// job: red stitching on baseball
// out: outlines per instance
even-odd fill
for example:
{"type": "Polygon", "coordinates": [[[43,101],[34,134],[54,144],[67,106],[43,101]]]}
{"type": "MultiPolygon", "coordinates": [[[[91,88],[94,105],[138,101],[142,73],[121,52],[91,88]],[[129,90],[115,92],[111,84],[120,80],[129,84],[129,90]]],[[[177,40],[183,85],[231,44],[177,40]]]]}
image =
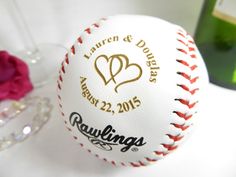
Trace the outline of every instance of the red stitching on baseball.
{"type": "Polygon", "coordinates": [[[65,114],[62,112],[61,113],[61,114],[64,118],[65,114]]]}
{"type": "Polygon", "coordinates": [[[69,63],[68,52],[65,56],[65,61],[68,65],[69,63]]]}
{"type": "Polygon", "coordinates": [[[195,48],[193,47],[189,47],[189,51],[195,51],[195,48]]]}
{"type": "Polygon", "coordinates": [[[178,146],[173,144],[169,145],[170,144],[162,144],[168,151],[172,151],[178,148],[178,146]]]}
{"type": "Polygon", "coordinates": [[[58,87],[61,91],[61,87],[59,83],[58,82],[58,87]]]}
{"type": "Polygon", "coordinates": [[[67,127],[66,127],[68,131],[72,131],[71,128],[67,127]]]}
{"type": "MultiPolygon", "coordinates": [[[[192,79],[191,80],[191,76],[186,74],[187,73],[182,72],[178,72],[176,73],[182,76],[186,79],[190,81],[191,84],[195,83],[199,77],[198,76],[192,79]]],[[[189,107],[189,109],[193,108],[196,104],[197,102],[190,104],[189,101],[182,99],[174,99],[185,105],[189,107]]],[[[195,89],[190,91],[190,90],[186,85],[180,84],[176,84],[185,90],[191,93],[192,95],[195,94],[196,91],[200,89],[197,88],[195,89]]],[[[188,116],[185,116],[187,115],[176,111],[173,112],[175,113],[180,117],[185,118],[183,119],[187,120],[192,117],[192,115],[188,116]]],[[[173,124],[175,127],[180,128],[183,130],[185,130],[189,127],[185,126],[185,127],[180,125],[174,124],[173,124]]],[[[176,61],[184,65],[189,67],[189,65],[186,61],[180,60],[178,60],[176,61]]],[[[195,65],[191,66],[190,68],[192,71],[198,67],[195,65]]],[[[194,51],[194,48],[190,47],[189,46],[189,51],[194,51]]],[[[196,55],[190,55],[191,57],[196,55]]]]}
{"type": "Polygon", "coordinates": [[[184,45],[187,46],[187,44],[183,41],[181,39],[177,39],[177,41],[178,41],[184,45]]]}
{"type": "Polygon", "coordinates": [[[191,103],[187,100],[181,99],[175,99],[175,101],[178,101],[182,104],[188,106],[189,109],[192,109],[198,102],[198,101],[191,103]]]}
{"type": "Polygon", "coordinates": [[[174,113],[181,118],[185,119],[186,120],[190,119],[190,117],[191,119],[193,115],[192,114],[188,115],[185,113],[184,113],[177,111],[173,111],[173,113],[174,113]]]}
{"type": "Polygon", "coordinates": [[[115,166],[116,166],[116,165],[115,161],[111,161],[111,164],[115,166]]]}
{"type": "Polygon", "coordinates": [[[98,28],[99,28],[99,25],[96,23],[93,24],[93,25],[98,28]]]}
{"type": "Polygon", "coordinates": [[[195,42],[191,40],[188,40],[189,43],[194,44],[195,44],[195,42]]]}
{"type": "Polygon", "coordinates": [[[197,65],[190,66],[188,63],[189,62],[185,62],[187,61],[177,59],[176,61],[190,68],[192,71],[196,69],[197,67],[197,65]]]}
{"type": "Polygon", "coordinates": [[[150,162],[156,162],[157,160],[158,159],[153,159],[146,157],[145,159],[150,162]]]}
{"type": "Polygon", "coordinates": [[[185,136],[178,135],[174,136],[169,134],[166,135],[175,142],[179,141],[185,136]]]}
{"type": "Polygon", "coordinates": [[[196,78],[191,78],[191,76],[183,72],[178,72],[176,73],[182,76],[186,79],[190,81],[191,84],[195,83],[197,80],[198,78],[199,80],[199,76],[194,77],[196,78]]]}
{"type": "Polygon", "coordinates": [[[85,29],[85,33],[86,32],[89,34],[91,34],[91,30],[92,29],[89,28],[85,29]]]}
{"type": "Polygon", "coordinates": [[[121,162],[122,167],[123,166],[126,166],[125,163],[121,162]]]}
{"type": "Polygon", "coordinates": [[[192,58],[197,58],[195,54],[193,54],[189,56],[192,58]]]}
{"type": "Polygon", "coordinates": [[[154,154],[166,156],[168,153],[169,152],[157,151],[153,151],[156,153],[154,154]]]}
{"type": "Polygon", "coordinates": [[[181,129],[183,131],[187,130],[189,127],[189,125],[182,124],[182,125],[174,123],[170,123],[177,128],[181,129]]]}
{"type": "Polygon", "coordinates": [[[188,54],[186,50],[179,48],[177,48],[177,50],[185,54],[188,54]]]}
{"type": "Polygon", "coordinates": [[[71,52],[74,56],[75,52],[75,48],[73,44],[71,48],[71,52]]]}
{"type": "Polygon", "coordinates": [[[177,33],[177,34],[183,37],[184,39],[185,37],[185,35],[180,32],[177,33]]]}
{"type": "Polygon", "coordinates": [[[139,162],[141,166],[146,166],[146,164],[145,164],[141,161],[139,161],[139,162]]]}
{"type": "Polygon", "coordinates": [[[63,81],[61,74],[60,76],[59,74],[59,79],[62,83],[63,81]]]}
{"type": "Polygon", "coordinates": [[[60,95],[57,95],[58,99],[61,100],[61,99],[60,95]]]}
{"type": "Polygon", "coordinates": [[[197,67],[197,65],[194,65],[189,68],[192,70],[192,71],[196,69],[197,67]]]}
{"type": "Polygon", "coordinates": [[[65,74],[64,64],[62,64],[61,67],[61,71],[65,74]]]}
{"type": "Polygon", "coordinates": [[[139,167],[141,166],[132,162],[129,163],[134,167],[139,167]]]}
{"type": "Polygon", "coordinates": [[[76,141],[78,138],[77,136],[73,136],[73,137],[76,141]]]}
{"type": "Polygon", "coordinates": [[[194,95],[196,92],[197,90],[198,92],[199,88],[196,88],[192,90],[188,89],[190,88],[185,85],[181,84],[178,84],[176,85],[188,92],[192,95],[194,95]]]}
{"type": "MultiPolygon", "coordinates": [[[[195,52],[195,50],[194,46],[189,46],[190,42],[192,44],[194,44],[194,42],[190,40],[188,40],[186,35],[189,35],[187,34],[185,35],[186,32],[184,32],[181,30],[180,29],[178,33],[177,31],[177,35],[182,37],[185,39],[187,39],[188,43],[186,44],[184,41],[186,40],[178,39],[177,40],[178,42],[184,45],[188,48],[188,51],[185,51],[187,50],[181,48],[177,48],[178,51],[191,57],[192,58],[197,58],[195,54],[193,53],[190,54],[189,52],[195,52]]],[[[167,144],[163,144],[163,146],[169,151],[174,150],[179,146],[175,145],[175,142],[180,141],[184,136],[179,135],[175,135],[167,134],[168,137],[174,141],[174,143],[169,145],[167,144]]],[[[188,73],[181,71],[179,71],[176,73],[189,81],[191,85],[195,84],[198,81],[199,77],[199,76],[192,77],[191,74],[186,74],[188,73]]],[[[186,106],[190,109],[194,108],[198,101],[192,103],[187,99],[179,98],[173,99],[186,106]]],[[[188,92],[192,95],[194,95],[199,89],[200,88],[195,88],[191,90],[189,86],[184,84],[177,84],[177,86],[188,92]]],[[[186,121],[192,118],[193,115],[188,115],[187,113],[183,113],[178,111],[174,111],[172,112],[178,116],[178,117],[182,118],[186,121]]],[[[197,67],[197,65],[195,64],[191,66],[190,65],[187,61],[180,59],[176,59],[177,62],[182,64],[182,65],[186,66],[192,70],[190,71],[194,71],[197,67]]],[[[183,131],[187,130],[190,126],[185,124],[185,123],[180,125],[180,124],[175,123],[171,123],[173,126],[183,131]]]]}
{"type": "Polygon", "coordinates": [[[81,36],[76,40],[81,44],[83,43],[81,36]]]}

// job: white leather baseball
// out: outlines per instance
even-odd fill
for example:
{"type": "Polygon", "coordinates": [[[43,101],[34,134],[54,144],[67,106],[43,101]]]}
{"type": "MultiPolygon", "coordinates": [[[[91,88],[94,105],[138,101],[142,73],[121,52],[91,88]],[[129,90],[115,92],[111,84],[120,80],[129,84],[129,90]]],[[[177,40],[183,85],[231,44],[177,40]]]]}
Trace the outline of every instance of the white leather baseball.
{"type": "Polygon", "coordinates": [[[84,31],[71,48],[62,64],[58,81],[58,97],[60,110],[66,126],[80,145],[96,156],[115,165],[132,166],[136,167],[143,166],[160,159],[177,148],[182,141],[186,139],[186,135],[192,128],[193,120],[197,119],[197,113],[198,102],[201,98],[201,90],[208,81],[207,72],[204,63],[192,38],[181,27],[154,17],[129,15],[116,15],[99,21],[84,31]]]}

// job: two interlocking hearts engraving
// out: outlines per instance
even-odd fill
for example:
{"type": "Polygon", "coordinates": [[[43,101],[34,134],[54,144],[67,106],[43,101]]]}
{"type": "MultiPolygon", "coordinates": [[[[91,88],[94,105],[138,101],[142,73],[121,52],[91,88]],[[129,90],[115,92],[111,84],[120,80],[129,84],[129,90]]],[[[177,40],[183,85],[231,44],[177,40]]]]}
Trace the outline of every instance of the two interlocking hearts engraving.
{"type": "Polygon", "coordinates": [[[116,54],[109,57],[105,55],[101,55],[97,57],[94,64],[95,68],[96,71],[103,81],[105,85],[110,84],[108,83],[112,82],[115,84],[115,88],[114,89],[116,93],[118,92],[118,88],[123,85],[129,83],[136,81],[140,78],[142,74],[142,70],[140,66],[137,64],[133,63],[129,63],[129,60],[127,56],[123,54],[116,54]],[[136,74],[131,76],[127,75],[124,76],[127,78],[118,79],[118,81],[117,81],[116,77],[122,73],[125,74],[127,73],[130,74],[130,72],[136,72],[136,74]],[[103,65],[102,66],[97,63],[102,62],[103,62],[103,65]],[[107,68],[109,71],[110,72],[106,72],[107,68]]]}

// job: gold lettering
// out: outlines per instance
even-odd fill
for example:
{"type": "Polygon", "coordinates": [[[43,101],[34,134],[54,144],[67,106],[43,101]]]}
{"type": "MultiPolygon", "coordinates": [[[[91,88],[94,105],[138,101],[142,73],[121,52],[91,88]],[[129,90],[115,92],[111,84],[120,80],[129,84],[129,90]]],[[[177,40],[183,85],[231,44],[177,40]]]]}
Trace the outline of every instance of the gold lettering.
{"type": "Polygon", "coordinates": [[[113,36],[113,41],[118,41],[119,39],[119,37],[117,36],[113,36]]]}
{"type": "Polygon", "coordinates": [[[107,39],[108,43],[112,42],[112,38],[110,37],[107,39]]]}
{"type": "Polygon", "coordinates": [[[148,53],[150,54],[147,54],[147,57],[149,60],[154,58],[153,54],[152,53],[148,53]]]}
{"type": "Polygon", "coordinates": [[[85,83],[83,82],[88,78],[80,77],[81,79],[81,83],[85,83]]]}
{"type": "Polygon", "coordinates": [[[97,105],[99,101],[98,99],[93,98],[91,102],[91,104],[94,104],[97,108],[97,105]]]}
{"type": "Polygon", "coordinates": [[[148,80],[151,82],[156,83],[156,78],[152,78],[152,77],[148,80]]]}
{"type": "Polygon", "coordinates": [[[89,59],[91,55],[91,53],[89,56],[85,54],[84,53],[84,57],[87,59],[89,59]]]}
{"type": "Polygon", "coordinates": [[[141,40],[135,45],[140,48],[141,48],[145,46],[145,41],[141,40]]]}
{"type": "Polygon", "coordinates": [[[159,70],[160,69],[155,59],[153,54],[150,50],[146,45],[146,42],[143,40],[139,40],[136,44],[137,47],[141,49],[142,49],[142,51],[146,56],[147,60],[146,61],[146,65],[149,67],[150,71],[150,77],[149,81],[155,83],[156,83],[157,70],[159,70]]]}
{"type": "Polygon", "coordinates": [[[104,39],[103,41],[102,39],[102,44],[105,45],[106,43],[106,39],[104,39]]]}
{"type": "Polygon", "coordinates": [[[96,45],[96,48],[100,48],[102,46],[100,42],[99,41],[96,45]]]}
{"type": "Polygon", "coordinates": [[[93,47],[90,49],[92,54],[93,53],[97,50],[95,49],[97,48],[93,47]]]}
{"type": "Polygon", "coordinates": [[[126,42],[131,42],[132,40],[132,36],[131,35],[127,35],[124,39],[123,37],[123,41],[126,42]]]}
{"type": "Polygon", "coordinates": [[[84,54],[84,56],[86,59],[90,59],[93,54],[94,53],[95,53],[97,49],[109,43],[115,42],[119,41],[119,36],[112,36],[110,37],[109,37],[98,42],[92,47],[90,49],[90,53],[88,54],[84,54]]]}
{"type": "Polygon", "coordinates": [[[86,80],[88,79],[84,77],[80,77],[81,88],[82,92],[82,96],[87,99],[90,103],[96,107],[98,106],[99,101],[100,100],[93,97],[93,96],[87,87],[86,80]]]}
{"type": "Polygon", "coordinates": [[[159,70],[161,68],[159,67],[152,67],[149,69],[154,70],[159,70]]]}
{"type": "Polygon", "coordinates": [[[149,48],[144,48],[143,51],[144,53],[148,53],[149,52],[149,48]]]}
{"type": "Polygon", "coordinates": [[[151,71],[151,76],[155,77],[156,75],[157,77],[157,71],[151,71]]]}

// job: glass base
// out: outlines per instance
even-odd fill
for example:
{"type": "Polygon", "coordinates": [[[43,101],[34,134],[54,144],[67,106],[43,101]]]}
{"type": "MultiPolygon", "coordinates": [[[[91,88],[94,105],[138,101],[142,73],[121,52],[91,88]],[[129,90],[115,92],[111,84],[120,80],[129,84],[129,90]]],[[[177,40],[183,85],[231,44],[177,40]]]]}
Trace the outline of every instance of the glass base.
{"type": "Polygon", "coordinates": [[[17,52],[16,55],[26,62],[28,65],[30,73],[30,77],[31,81],[34,86],[35,87],[39,87],[43,86],[51,80],[57,76],[59,67],[61,62],[62,62],[67,50],[66,48],[60,45],[54,44],[48,44],[44,43],[46,44],[41,44],[37,45],[37,49],[33,51],[29,51],[25,50],[17,52]]]}
{"type": "Polygon", "coordinates": [[[52,106],[48,98],[44,98],[36,96],[28,96],[18,101],[11,101],[9,100],[0,102],[0,151],[4,150],[18,143],[23,141],[29,137],[29,136],[33,135],[38,132],[49,119],[51,115],[52,106]]]}

